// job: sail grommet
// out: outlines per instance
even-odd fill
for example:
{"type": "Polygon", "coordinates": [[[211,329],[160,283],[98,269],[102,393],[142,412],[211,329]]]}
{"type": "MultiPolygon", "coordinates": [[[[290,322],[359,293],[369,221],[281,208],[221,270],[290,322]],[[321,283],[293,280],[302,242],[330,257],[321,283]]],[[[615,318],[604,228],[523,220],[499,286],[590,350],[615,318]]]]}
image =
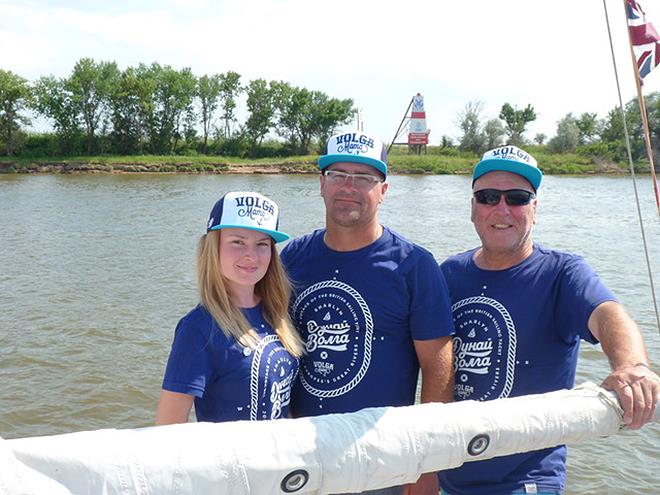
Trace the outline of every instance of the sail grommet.
{"type": "Polygon", "coordinates": [[[280,486],[282,490],[286,493],[293,493],[298,491],[304,487],[307,483],[309,479],[309,475],[307,471],[302,469],[293,471],[283,478],[280,486]]]}
{"type": "Polygon", "coordinates": [[[490,438],[488,434],[479,434],[472,439],[469,443],[467,449],[468,453],[472,456],[476,456],[482,454],[489,446],[490,442],[490,438]]]}

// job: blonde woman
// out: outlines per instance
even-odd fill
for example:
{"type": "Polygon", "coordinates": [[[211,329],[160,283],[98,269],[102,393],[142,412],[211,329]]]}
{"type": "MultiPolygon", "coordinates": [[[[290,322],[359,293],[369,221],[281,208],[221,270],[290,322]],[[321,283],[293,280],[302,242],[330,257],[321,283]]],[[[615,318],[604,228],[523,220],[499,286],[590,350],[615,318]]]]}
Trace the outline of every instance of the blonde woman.
{"type": "Polygon", "coordinates": [[[298,371],[298,359],[303,353],[303,344],[288,318],[290,286],[274,244],[290,237],[278,230],[278,206],[271,200],[256,192],[229,192],[213,206],[207,226],[207,233],[200,238],[197,257],[197,273],[201,303],[178,322],[166,369],[156,416],[156,425],[187,422],[193,403],[198,421],[268,420],[287,416],[292,385],[298,371]]]}

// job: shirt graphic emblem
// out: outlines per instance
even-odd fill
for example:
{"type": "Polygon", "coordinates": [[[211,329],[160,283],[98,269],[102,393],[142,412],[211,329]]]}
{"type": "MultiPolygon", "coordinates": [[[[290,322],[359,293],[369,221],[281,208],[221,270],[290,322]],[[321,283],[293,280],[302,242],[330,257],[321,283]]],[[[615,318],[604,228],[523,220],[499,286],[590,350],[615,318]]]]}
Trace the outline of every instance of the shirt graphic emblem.
{"type": "Polygon", "coordinates": [[[251,368],[250,387],[250,395],[251,401],[250,420],[264,420],[277,419],[282,416],[282,411],[290,402],[291,389],[296,373],[295,360],[281,344],[277,335],[268,335],[261,339],[253,357],[251,368]]]}
{"type": "Polygon", "coordinates": [[[513,386],[516,354],[516,332],[511,316],[503,305],[494,299],[482,296],[465,298],[453,305],[452,310],[456,331],[453,341],[455,374],[456,375],[455,396],[462,400],[468,399],[480,401],[508,397],[513,386]]]}
{"type": "Polygon", "coordinates": [[[373,329],[373,319],[369,308],[360,294],[350,286],[342,282],[334,280],[326,280],[312,285],[299,295],[294,302],[292,311],[294,323],[301,331],[305,344],[307,353],[300,370],[301,383],[308,393],[321,398],[337,397],[353,389],[362,379],[370,366],[373,329]]]}

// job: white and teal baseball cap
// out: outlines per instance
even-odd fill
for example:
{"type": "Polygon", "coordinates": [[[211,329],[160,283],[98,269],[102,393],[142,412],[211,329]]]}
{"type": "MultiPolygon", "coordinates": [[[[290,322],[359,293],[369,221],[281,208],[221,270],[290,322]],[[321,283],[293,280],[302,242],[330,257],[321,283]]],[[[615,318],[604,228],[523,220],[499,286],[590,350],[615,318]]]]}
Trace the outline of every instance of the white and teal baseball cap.
{"type": "Polygon", "coordinates": [[[349,162],[369,165],[379,171],[386,177],[387,175],[387,155],[384,143],[377,137],[358,131],[346,132],[332,136],[327,143],[327,154],[320,157],[318,163],[321,170],[323,170],[334,163],[341,162],[349,162]]]}
{"type": "Polygon", "coordinates": [[[507,145],[485,152],[481,159],[476,165],[473,172],[473,182],[486,173],[494,171],[505,171],[514,173],[519,175],[526,179],[531,184],[535,191],[538,190],[542,180],[542,172],[538,167],[537,162],[532,156],[523,150],[513,145],[507,145]]]}
{"type": "Polygon", "coordinates": [[[256,192],[228,192],[213,205],[207,224],[207,232],[227,228],[243,228],[265,233],[272,237],[276,243],[289,239],[289,235],[279,231],[279,208],[274,201],[256,192]]]}

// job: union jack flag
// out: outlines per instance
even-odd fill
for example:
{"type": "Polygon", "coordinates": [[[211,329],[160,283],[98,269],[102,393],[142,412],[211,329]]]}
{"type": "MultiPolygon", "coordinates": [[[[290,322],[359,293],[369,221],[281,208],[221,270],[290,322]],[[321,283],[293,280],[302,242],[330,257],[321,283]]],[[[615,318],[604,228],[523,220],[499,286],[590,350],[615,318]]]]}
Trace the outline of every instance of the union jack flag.
{"type": "Polygon", "coordinates": [[[644,12],[638,2],[634,0],[626,0],[626,8],[629,33],[641,80],[643,80],[656,66],[660,65],[660,37],[652,24],[646,21],[644,12]]]}

